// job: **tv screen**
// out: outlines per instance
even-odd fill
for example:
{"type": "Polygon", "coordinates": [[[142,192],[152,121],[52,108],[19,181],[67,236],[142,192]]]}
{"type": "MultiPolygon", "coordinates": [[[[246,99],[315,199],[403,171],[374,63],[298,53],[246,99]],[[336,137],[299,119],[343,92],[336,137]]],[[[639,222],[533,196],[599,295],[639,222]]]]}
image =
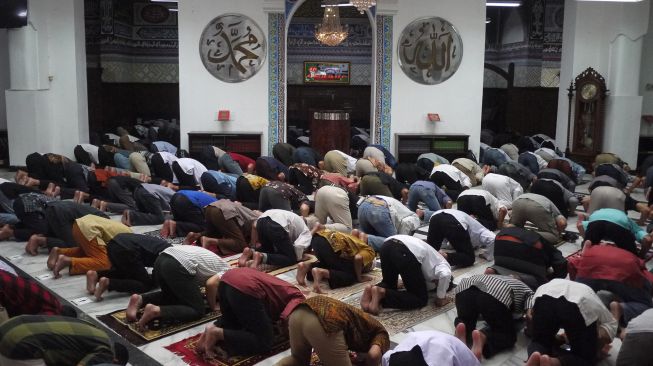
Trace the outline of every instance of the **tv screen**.
{"type": "Polygon", "coordinates": [[[17,28],[22,27],[27,25],[27,0],[0,0],[0,28],[17,28]]]}
{"type": "Polygon", "coordinates": [[[338,84],[349,84],[350,80],[350,62],[320,62],[306,61],[304,64],[304,83],[309,84],[315,83],[338,84]]]}

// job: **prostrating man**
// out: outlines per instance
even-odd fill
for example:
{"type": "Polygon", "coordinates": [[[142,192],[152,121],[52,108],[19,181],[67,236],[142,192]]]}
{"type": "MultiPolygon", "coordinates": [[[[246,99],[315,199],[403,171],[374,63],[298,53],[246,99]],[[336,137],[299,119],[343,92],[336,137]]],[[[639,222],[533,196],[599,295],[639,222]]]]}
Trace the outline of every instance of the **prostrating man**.
{"type": "Polygon", "coordinates": [[[194,242],[199,236],[201,246],[210,250],[222,256],[226,256],[241,253],[251,243],[251,234],[253,225],[260,215],[260,212],[251,210],[241,204],[228,200],[219,200],[212,203],[205,208],[205,218],[207,227],[206,231],[196,234],[191,232],[187,236],[187,242],[194,242]]]}
{"type": "Polygon", "coordinates": [[[238,176],[236,175],[226,173],[219,171],[209,170],[201,175],[201,180],[202,186],[205,191],[215,194],[216,198],[220,199],[224,198],[234,200],[236,199],[236,185],[238,176]]]}
{"type": "Polygon", "coordinates": [[[480,366],[479,361],[466,345],[457,338],[451,335],[438,331],[420,331],[418,332],[409,332],[395,348],[385,353],[382,359],[382,366],[428,366],[436,364],[443,366],[480,366]]]}
{"type": "MultiPolygon", "coordinates": [[[[409,189],[407,205],[411,211],[416,211],[418,207],[418,202],[423,202],[431,213],[439,210],[443,207],[450,209],[454,201],[446,194],[447,193],[431,181],[425,180],[418,180],[411,185],[409,189]]],[[[424,215],[428,218],[431,215],[424,215]]]]}
{"type": "Polygon", "coordinates": [[[294,309],[289,318],[290,349],[291,354],[277,362],[275,366],[302,366],[310,363],[313,348],[324,366],[332,366],[351,365],[349,351],[366,353],[365,358],[366,365],[378,365],[384,352],[388,350],[390,345],[389,336],[387,332],[380,322],[359,309],[328,297],[320,295],[308,299],[294,309]]]}
{"type": "Polygon", "coordinates": [[[107,245],[107,253],[112,265],[111,269],[101,271],[89,270],[86,274],[87,280],[86,289],[90,295],[94,295],[97,301],[101,301],[104,291],[114,291],[126,293],[143,293],[153,289],[156,285],[145,267],[153,267],[158,255],[167,248],[171,246],[167,241],[153,236],[127,233],[123,233],[115,236],[107,245]]]}
{"type": "Polygon", "coordinates": [[[212,252],[201,247],[186,245],[169,247],[159,254],[154,264],[153,277],[160,286],[161,290],[142,294],[133,294],[130,298],[126,312],[127,320],[131,322],[137,322],[137,328],[143,329],[153,320],[157,318],[164,320],[172,319],[184,322],[200,319],[205,313],[205,308],[203,296],[199,287],[205,286],[208,279],[217,274],[221,275],[231,268],[228,263],[212,252]],[[142,316],[138,319],[138,312],[139,308],[144,308],[142,316]]]}
{"type": "Polygon", "coordinates": [[[456,296],[455,301],[457,310],[456,327],[456,336],[464,343],[471,346],[471,350],[478,359],[489,358],[502,351],[513,347],[517,339],[513,314],[522,315],[526,312],[529,298],[533,295],[533,290],[522,282],[509,276],[489,275],[475,275],[470,277],[462,279],[455,291],[456,296]],[[486,322],[488,326],[480,330],[475,329],[480,314],[486,322]]]}
{"type": "Polygon", "coordinates": [[[190,158],[180,158],[171,163],[172,170],[179,183],[179,187],[169,187],[176,190],[181,189],[186,189],[195,190],[201,188],[201,177],[208,169],[198,161],[190,158]]]}
{"type": "Polygon", "coordinates": [[[522,227],[528,222],[532,223],[535,227],[537,232],[548,242],[555,245],[560,241],[561,235],[564,231],[567,225],[567,221],[555,205],[547,198],[541,195],[532,193],[527,193],[518,197],[513,203],[510,224],[515,226],[522,227]]]}
{"type": "Polygon", "coordinates": [[[181,190],[172,196],[170,202],[171,212],[174,219],[164,221],[161,231],[161,236],[164,238],[181,236],[185,236],[190,232],[199,232],[203,231],[205,227],[204,212],[204,208],[218,199],[206,193],[199,191],[185,190],[181,190]]]}
{"type": "Polygon", "coordinates": [[[577,227],[579,232],[586,240],[590,240],[592,244],[597,244],[604,240],[608,240],[614,242],[619,248],[627,250],[643,258],[651,247],[653,240],[649,234],[625,214],[623,210],[619,210],[611,208],[604,208],[594,211],[586,221],[584,215],[579,213],[577,227]],[[640,241],[641,249],[637,249],[636,241],[640,241]]]}
{"type": "Polygon", "coordinates": [[[575,195],[564,187],[560,182],[552,179],[540,179],[533,183],[530,193],[539,194],[546,197],[555,204],[558,209],[565,218],[569,217],[571,214],[575,213],[576,207],[578,206],[579,202],[575,195]]]}
{"type": "Polygon", "coordinates": [[[636,201],[631,196],[627,194],[621,189],[611,186],[603,185],[590,188],[590,196],[584,197],[583,204],[586,209],[586,212],[591,215],[596,210],[604,208],[612,208],[626,212],[631,210],[640,212],[640,218],[637,223],[640,225],[644,225],[650,213],[650,209],[646,203],[636,201]]]}
{"type": "Polygon", "coordinates": [[[265,273],[249,268],[235,268],[227,271],[222,275],[216,275],[207,281],[207,297],[211,310],[220,310],[222,314],[220,320],[208,325],[198,342],[197,351],[209,358],[215,356],[214,348],[218,342],[229,356],[240,355],[262,354],[270,350],[274,340],[274,325],[278,322],[285,322],[296,307],[306,299],[299,289],[287,282],[265,273]],[[219,300],[219,309],[216,303],[216,293],[219,300]]]}
{"type": "Polygon", "coordinates": [[[462,191],[466,189],[471,188],[472,184],[470,178],[457,168],[452,165],[446,164],[439,164],[441,165],[434,166],[431,172],[430,180],[440,187],[445,187],[445,191],[454,201],[462,191]]]}
{"type": "Polygon", "coordinates": [[[576,184],[572,179],[558,169],[549,168],[545,168],[540,170],[537,174],[537,179],[550,179],[555,180],[562,184],[566,189],[572,192],[575,192],[576,184]]]}
{"type": "Polygon", "coordinates": [[[391,197],[383,196],[367,196],[360,204],[358,208],[358,218],[360,226],[360,231],[359,236],[373,247],[375,251],[379,251],[384,242],[385,238],[398,234],[404,234],[411,235],[420,225],[420,220],[417,214],[411,211],[399,201],[391,197]]]}
{"type": "Polygon", "coordinates": [[[347,177],[355,171],[355,167],[357,159],[348,155],[341,151],[337,150],[331,150],[325,154],[324,159],[324,170],[333,173],[337,173],[345,177],[347,177]]]}
{"type": "Polygon", "coordinates": [[[459,158],[454,160],[451,164],[462,172],[469,177],[472,186],[476,186],[481,184],[483,178],[489,169],[484,169],[479,166],[475,161],[467,158],[459,158]]]}
{"type": "Polygon", "coordinates": [[[512,178],[498,174],[492,173],[488,173],[484,178],[482,182],[482,188],[490,193],[498,199],[501,204],[510,210],[512,207],[512,202],[524,192],[522,186],[512,178]]]}
{"type": "Polygon", "coordinates": [[[442,254],[451,265],[465,267],[473,265],[475,260],[475,255],[474,248],[484,248],[483,252],[480,256],[488,260],[493,260],[495,233],[489,230],[471,216],[462,211],[451,209],[445,209],[436,212],[430,219],[429,224],[429,228],[426,242],[439,251],[446,239],[456,252],[445,253],[441,252],[442,254]]]}
{"type": "Polygon", "coordinates": [[[308,195],[313,194],[317,188],[323,171],[315,167],[315,166],[304,163],[297,163],[289,166],[289,172],[288,183],[289,183],[295,186],[305,194],[308,195]]]}
{"type": "Polygon", "coordinates": [[[263,156],[256,159],[256,174],[266,179],[273,181],[273,180],[284,181],[286,180],[289,174],[288,167],[278,160],[273,157],[263,156]]]}
{"type": "Polygon", "coordinates": [[[326,185],[317,190],[314,196],[315,204],[315,215],[320,223],[326,228],[343,232],[350,232],[353,226],[352,221],[352,215],[350,209],[350,196],[346,190],[338,186],[326,185]],[[327,224],[328,217],[332,222],[327,224]]]}
{"type": "Polygon", "coordinates": [[[380,251],[383,279],[381,283],[375,286],[367,286],[361,298],[361,308],[366,312],[377,315],[383,308],[410,309],[420,308],[426,306],[428,301],[428,291],[437,289],[436,307],[443,306],[448,302],[446,295],[452,278],[451,267],[444,257],[424,241],[408,235],[397,235],[387,238],[380,251]],[[402,279],[404,290],[398,290],[398,279],[400,275],[402,279]]]}
{"type": "Polygon", "coordinates": [[[256,268],[260,264],[267,264],[284,267],[292,265],[302,258],[303,252],[309,247],[311,240],[311,233],[302,217],[290,211],[275,209],[271,209],[262,214],[254,224],[252,234],[254,243],[260,243],[260,248],[252,249],[248,247],[244,249],[238,263],[240,267],[246,266],[251,258],[252,260],[249,264],[252,268],[256,268]]]}
{"type": "Polygon", "coordinates": [[[617,322],[593,290],[589,287],[580,283],[562,279],[555,279],[538,288],[531,300],[534,304],[532,308],[532,341],[528,348],[529,359],[526,365],[553,365],[557,364],[568,365],[594,365],[605,346],[611,343],[617,332],[617,322]],[[561,327],[564,329],[570,350],[566,351],[557,348],[557,335],[561,327]]]}
{"type": "Polygon", "coordinates": [[[271,209],[278,209],[290,211],[299,211],[301,205],[308,202],[307,196],[300,190],[290,184],[278,181],[271,181],[261,188],[259,199],[259,211],[265,211],[271,209]]]}
{"type": "Polygon", "coordinates": [[[488,229],[493,231],[503,226],[506,215],[508,211],[506,207],[502,205],[500,201],[489,192],[485,190],[472,188],[461,193],[456,201],[458,210],[465,212],[477,220],[488,229]]]}
{"type": "Polygon", "coordinates": [[[371,247],[356,236],[328,229],[324,229],[314,233],[311,244],[318,260],[316,264],[299,263],[296,276],[297,281],[301,286],[306,286],[305,280],[313,281],[313,291],[317,293],[323,293],[319,283],[323,280],[327,280],[331,289],[348,286],[356,282],[362,282],[369,279],[362,274],[368,272],[374,267],[375,252],[371,247]]]}
{"type": "Polygon", "coordinates": [[[628,323],[622,343],[617,360],[617,366],[648,365],[653,365],[653,353],[650,349],[650,345],[653,344],[653,309],[649,309],[628,323]]]}
{"type": "Polygon", "coordinates": [[[112,343],[106,332],[83,320],[68,317],[37,315],[22,315],[9,319],[0,326],[0,365],[34,365],[38,364],[57,365],[70,365],[127,364],[129,357],[128,352],[124,345],[117,343],[112,343]]]}

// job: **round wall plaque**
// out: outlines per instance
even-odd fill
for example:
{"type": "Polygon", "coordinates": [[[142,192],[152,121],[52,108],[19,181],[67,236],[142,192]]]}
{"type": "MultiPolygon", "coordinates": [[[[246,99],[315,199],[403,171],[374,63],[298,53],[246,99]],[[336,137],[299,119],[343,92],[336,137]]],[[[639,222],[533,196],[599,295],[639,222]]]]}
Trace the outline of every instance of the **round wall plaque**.
{"type": "Polygon", "coordinates": [[[208,71],[219,80],[232,83],[244,81],[255,75],[264,63],[266,55],[266,42],[265,35],[259,26],[250,18],[241,14],[224,14],[215,18],[204,28],[199,45],[199,51],[202,62],[208,71]]]}
{"type": "Polygon", "coordinates": [[[438,17],[430,17],[415,20],[405,27],[400,36],[397,47],[399,64],[404,73],[412,80],[422,84],[431,85],[442,83],[451,77],[458,69],[462,60],[463,50],[462,38],[452,24],[446,20],[438,17]]]}

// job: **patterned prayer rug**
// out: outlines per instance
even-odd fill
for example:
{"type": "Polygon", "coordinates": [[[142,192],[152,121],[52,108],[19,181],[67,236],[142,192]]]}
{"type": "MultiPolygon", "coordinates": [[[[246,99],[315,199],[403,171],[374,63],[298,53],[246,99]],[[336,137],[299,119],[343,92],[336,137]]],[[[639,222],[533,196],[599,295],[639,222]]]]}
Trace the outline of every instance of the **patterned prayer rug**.
{"type": "MultiPolygon", "coordinates": [[[[325,293],[323,295],[336,299],[341,300],[363,291],[367,285],[377,285],[382,279],[381,269],[377,268],[363,275],[372,276],[372,280],[364,282],[357,282],[349,286],[335,289],[330,289],[327,283],[323,282],[320,286],[325,293]]],[[[290,282],[300,289],[306,297],[313,297],[319,294],[313,291],[312,282],[308,281],[306,287],[298,285],[294,278],[290,282]]]]}
{"type": "Polygon", "coordinates": [[[169,238],[165,238],[165,239],[160,235],[160,231],[159,230],[156,230],[152,231],[143,233],[143,235],[153,236],[159,238],[166,240],[166,241],[172,245],[181,245],[183,242],[185,238],[183,237],[169,238]]]}
{"type": "Polygon", "coordinates": [[[276,335],[271,350],[265,354],[248,356],[234,356],[230,357],[225,351],[220,348],[217,349],[217,356],[211,359],[206,359],[201,355],[196,352],[196,346],[201,334],[194,336],[164,347],[182,358],[182,360],[192,366],[250,366],[279,353],[284,351],[289,348],[289,342],[287,336],[276,335]]]}
{"type": "MultiPolygon", "coordinates": [[[[257,267],[257,270],[267,273],[274,276],[287,272],[294,270],[298,267],[298,263],[297,263],[290,266],[284,267],[275,266],[267,264],[262,264],[257,267]]],[[[313,255],[309,254],[305,254],[300,262],[304,262],[308,264],[313,263],[317,261],[317,257],[313,255]]],[[[238,267],[238,259],[234,259],[229,261],[228,261],[231,267],[238,267]]]]}
{"type": "MultiPolygon", "coordinates": [[[[136,328],[136,323],[129,322],[126,317],[126,310],[119,310],[108,314],[99,316],[97,318],[118,334],[129,341],[136,346],[140,346],[156,340],[179,332],[194,327],[194,326],[214,320],[220,316],[220,311],[208,312],[201,318],[197,320],[185,323],[174,321],[164,321],[156,319],[151,322],[146,330],[141,331],[136,328]]],[[[142,308],[139,312],[139,318],[142,313],[142,308]]]]}

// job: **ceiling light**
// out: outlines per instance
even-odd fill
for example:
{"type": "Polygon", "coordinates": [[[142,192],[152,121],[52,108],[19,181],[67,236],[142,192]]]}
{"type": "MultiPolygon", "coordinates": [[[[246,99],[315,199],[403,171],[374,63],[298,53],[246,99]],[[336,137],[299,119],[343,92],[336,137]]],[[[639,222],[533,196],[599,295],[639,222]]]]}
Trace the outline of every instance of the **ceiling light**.
{"type": "Polygon", "coordinates": [[[369,8],[376,5],[376,1],[374,0],[351,0],[351,2],[357,9],[360,13],[360,14],[364,14],[369,8]]]}
{"type": "Polygon", "coordinates": [[[492,2],[488,2],[487,1],[486,6],[491,7],[517,7],[521,6],[521,2],[519,1],[510,1],[500,2],[494,1],[492,2]]]}
{"type": "Polygon", "coordinates": [[[486,18],[485,23],[486,24],[487,24],[491,23],[491,19],[490,18],[486,18]]]}
{"type": "Polygon", "coordinates": [[[590,2],[588,1],[601,2],[640,2],[644,0],[576,0],[579,1],[583,1],[590,2]]]}
{"type": "Polygon", "coordinates": [[[318,41],[329,46],[335,46],[343,42],[347,38],[348,34],[347,28],[342,26],[340,22],[339,9],[336,2],[338,0],[328,0],[326,3],[322,23],[316,26],[315,36],[318,41]]]}
{"type": "Polygon", "coordinates": [[[172,12],[177,12],[179,11],[178,8],[169,8],[168,10],[172,12]]]}
{"type": "Polygon", "coordinates": [[[178,0],[149,0],[152,2],[156,2],[173,3],[178,3],[178,0]]]}
{"type": "Polygon", "coordinates": [[[19,12],[16,14],[20,17],[27,17],[27,10],[24,10],[19,12]]]}

